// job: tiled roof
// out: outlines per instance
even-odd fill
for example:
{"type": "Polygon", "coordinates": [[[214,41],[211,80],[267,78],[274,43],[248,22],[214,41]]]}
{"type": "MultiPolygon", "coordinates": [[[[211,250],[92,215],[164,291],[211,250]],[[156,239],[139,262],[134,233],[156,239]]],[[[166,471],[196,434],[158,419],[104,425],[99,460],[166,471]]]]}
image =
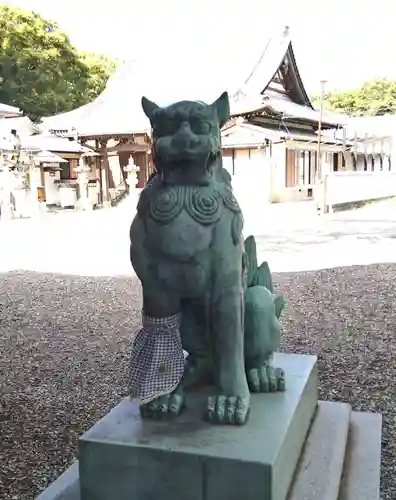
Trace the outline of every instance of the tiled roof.
{"type": "Polygon", "coordinates": [[[144,71],[136,61],[128,61],[121,64],[109,79],[103,92],[92,102],[75,110],[42,119],[42,125],[45,130],[66,130],[71,133],[74,127],[79,136],[85,137],[92,136],[130,134],[150,131],[150,124],[141,107],[141,97],[146,91],[144,83],[144,71]]]}
{"type": "Polygon", "coordinates": [[[32,144],[40,148],[41,150],[59,153],[61,152],[66,153],[89,153],[93,151],[89,148],[80,144],[74,140],[54,135],[41,134],[37,134],[29,137],[28,139],[30,144],[32,144]]]}
{"type": "MultiPolygon", "coordinates": [[[[245,116],[249,114],[261,112],[278,115],[282,118],[296,118],[318,123],[320,115],[319,111],[314,109],[307,94],[300,76],[293,50],[289,28],[286,27],[270,38],[253,70],[245,82],[235,94],[231,101],[231,116],[245,116]],[[278,97],[267,90],[283,61],[287,61],[289,68],[290,89],[286,96],[278,97]]],[[[322,119],[323,126],[332,127],[342,125],[348,118],[325,112],[322,119]]]]}
{"type": "Polygon", "coordinates": [[[0,118],[19,116],[21,113],[20,109],[16,107],[0,103],[0,118]]]}
{"type": "Polygon", "coordinates": [[[262,145],[268,140],[275,142],[279,142],[281,139],[281,134],[277,131],[267,129],[263,127],[255,126],[245,122],[237,123],[222,131],[221,138],[222,147],[229,148],[237,146],[242,147],[249,147],[247,146],[256,147],[262,145]]]}
{"type": "Polygon", "coordinates": [[[302,81],[299,72],[296,62],[292,45],[289,27],[285,26],[282,30],[277,30],[274,35],[270,37],[261,54],[259,59],[246,80],[239,90],[234,94],[234,99],[239,100],[262,95],[266,90],[284,60],[289,66],[289,73],[293,89],[293,101],[312,110],[313,108],[302,81]]]}
{"type": "MultiPolygon", "coordinates": [[[[158,95],[158,88],[165,104],[169,95],[174,95],[173,89],[165,89],[159,77],[164,70],[153,70],[153,64],[125,60],[108,80],[105,90],[92,102],[75,110],[42,119],[44,130],[71,132],[74,127],[80,137],[123,135],[150,131],[150,124],[141,107],[141,95],[158,95]]],[[[273,109],[276,113],[317,122],[320,115],[312,106],[301,79],[294,55],[289,28],[284,26],[270,38],[254,64],[250,61],[251,53],[245,55],[249,60],[242,70],[235,70],[236,74],[229,78],[228,87],[231,98],[231,110],[235,115],[242,114],[248,109],[273,109]],[[290,96],[293,102],[263,95],[284,59],[290,67],[289,76],[292,89],[290,96]],[[249,71],[236,93],[235,82],[241,81],[240,73],[249,67],[249,71]]],[[[333,126],[341,122],[326,115],[326,123],[333,126]]]]}
{"type": "MultiPolygon", "coordinates": [[[[247,122],[240,121],[222,131],[222,147],[227,148],[250,147],[259,147],[264,144],[266,139],[275,143],[286,140],[317,144],[318,139],[318,135],[311,132],[295,131],[291,132],[284,127],[277,129],[278,130],[253,125],[247,122]]],[[[322,136],[322,143],[342,147],[344,142],[333,134],[329,134],[322,136]]],[[[353,143],[347,140],[346,146],[350,147],[353,143]]]]}
{"type": "Polygon", "coordinates": [[[31,121],[29,117],[25,116],[19,116],[17,117],[12,117],[0,120],[0,130],[8,130],[6,131],[16,130],[19,136],[28,136],[34,133],[42,132],[39,126],[31,121]]]}
{"type": "Polygon", "coordinates": [[[44,163],[67,163],[67,160],[64,159],[59,156],[52,153],[48,151],[40,151],[40,152],[35,158],[37,164],[44,163]]]}
{"type": "Polygon", "coordinates": [[[381,116],[350,117],[346,125],[346,134],[348,139],[353,140],[354,138],[361,139],[369,138],[373,136],[380,138],[381,137],[389,137],[395,135],[396,131],[396,115],[385,115],[381,116]]]}
{"type": "MultiPolygon", "coordinates": [[[[278,115],[284,119],[293,118],[303,119],[317,123],[320,117],[320,111],[304,106],[298,104],[285,99],[271,97],[271,98],[260,96],[255,99],[246,99],[232,104],[231,111],[232,116],[244,116],[255,113],[267,112],[273,114],[278,115]]],[[[326,113],[323,113],[322,122],[323,126],[331,126],[335,127],[346,122],[348,118],[326,113]]]]}

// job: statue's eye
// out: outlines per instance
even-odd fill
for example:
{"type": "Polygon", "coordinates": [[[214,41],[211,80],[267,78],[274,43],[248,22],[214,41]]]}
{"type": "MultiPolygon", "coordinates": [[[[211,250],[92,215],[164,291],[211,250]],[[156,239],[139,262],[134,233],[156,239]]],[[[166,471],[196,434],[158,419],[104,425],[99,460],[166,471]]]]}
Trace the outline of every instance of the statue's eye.
{"type": "Polygon", "coordinates": [[[172,135],[176,132],[179,126],[179,124],[176,120],[168,118],[161,118],[156,121],[153,125],[153,130],[156,136],[158,137],[162,137],[172,135]]]}
{"type": "Polygon", "coordinates": [[[198,135],[206,135],[210,133],[211,129],[211,127],[209,123],[205,121],[198,119],[191,118],[190,121],[190,125],[193,132],[198,135]]]}

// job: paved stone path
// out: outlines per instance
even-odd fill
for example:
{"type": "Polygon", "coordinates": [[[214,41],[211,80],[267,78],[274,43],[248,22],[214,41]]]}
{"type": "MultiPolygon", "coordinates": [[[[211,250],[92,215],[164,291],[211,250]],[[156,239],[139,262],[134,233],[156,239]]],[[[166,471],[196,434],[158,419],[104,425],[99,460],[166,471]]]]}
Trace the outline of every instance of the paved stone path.
{"type": "MultiPolygon", "coordinates": [[[[268,260],[273,271],[292,271],[324,268],[329,267],[380,262],[394,262],[396,258],[396,201],[387,201],[370,205],[359,209],[318,217],[308,204],[270,205],[258,215],[256,221],[248,220],[247,226],[256,236],[260,258],[268,260]]],[[[129,226],[134,214],[134,207],[126,201],[116,208],[85,213],[68,212],[44,215],[35,220],[15,220],[6,224],[0,224],[1,243],[0,248],[0,273],[14,269],[87,275],[133,275],[129,260],[129,226]]]]}

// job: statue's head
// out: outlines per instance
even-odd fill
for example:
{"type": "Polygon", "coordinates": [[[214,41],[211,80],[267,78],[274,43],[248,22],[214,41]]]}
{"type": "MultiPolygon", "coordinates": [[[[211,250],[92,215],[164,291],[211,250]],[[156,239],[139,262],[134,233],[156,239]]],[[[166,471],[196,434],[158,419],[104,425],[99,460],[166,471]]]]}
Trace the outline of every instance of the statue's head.
{"type": "Polygon", "coordinates": [[[229,100],[227,92],[224,92],[216,101],[209,105],[198,101],[181,101],[165,107],[161,107],[144,97],[142,99],[142,107],[151,124],[153,139],[153,153],[156,169],[166,181],[178,183],[203,181],[215,160],[221,152],[220,130],[229,117],[229,100]]]}

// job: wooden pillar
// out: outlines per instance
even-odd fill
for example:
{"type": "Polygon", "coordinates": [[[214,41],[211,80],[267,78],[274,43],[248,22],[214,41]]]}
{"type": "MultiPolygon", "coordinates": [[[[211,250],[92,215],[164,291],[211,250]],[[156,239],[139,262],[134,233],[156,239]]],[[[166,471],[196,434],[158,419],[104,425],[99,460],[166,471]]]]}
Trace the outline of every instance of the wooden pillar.
{"type": "Polygon", "coordinates": [[[154,169],[151,152],[147,151],[143,151],[141,155],[141,178],[140,176],[141,186],[138,187],[144,187],[148,181],[154,169]]]}
{"type": "Polygon", "coordinates": [[[152,174],[154,170],[154,166],[151,152],[152,151],[148,151],[146,154],[147,163],[148,167],[147,178],[148,180],[152,174]]]}
{"type": "Polygon", "coordinates": [[[141,170],[139,180],[139,187],[143,188],[147,182],[148,176],[148,171],[147,156],[146,152],[142,152],[140,156],[141,158],[141,170]]]}
{"type": "Polygon", "coordinates": [[[118,153],[118,157],[121,171],[123,176],[124,181],[126,181],[127,177],[127,173],[124,169],[128,163],[129,158],[131,154],[131,153],[127,151],[128,152],[123,151],[119,151],[118,153]]]}
{"type": "Polygon", "coordinates": [[[110,167],[108,158],[107,147],[107,139],[100,139],[100,150],[102,166],[101,175],[103,171],[105,177],[104,182],[102,181],[101,191],[102,191],[102,200],[103,205],[109,205],[111,200],[110,199],[109,189],[110,175],[110,167]]]}
{"type": "Polygon", "coordinates": [[[137,187],[139,188],[143,188],[146,182],[146,168],[145,159],[146,153],[141,151],[136,151],[132,153],[132,154],[135,164],[139,167],[138,178],[138,183],[137,187]]]}
{"type": "MultiPolygon", "coordinates": [[[[99,174],[99,202],[102,206],[103,202],[103,195],[102,174],[102,163],[100,155],[95,157],[97,171],[99,174]]],[[[98,153],[100,149],[99,142],[96,138],[95,141],[95,149],[98,153]]]]}

